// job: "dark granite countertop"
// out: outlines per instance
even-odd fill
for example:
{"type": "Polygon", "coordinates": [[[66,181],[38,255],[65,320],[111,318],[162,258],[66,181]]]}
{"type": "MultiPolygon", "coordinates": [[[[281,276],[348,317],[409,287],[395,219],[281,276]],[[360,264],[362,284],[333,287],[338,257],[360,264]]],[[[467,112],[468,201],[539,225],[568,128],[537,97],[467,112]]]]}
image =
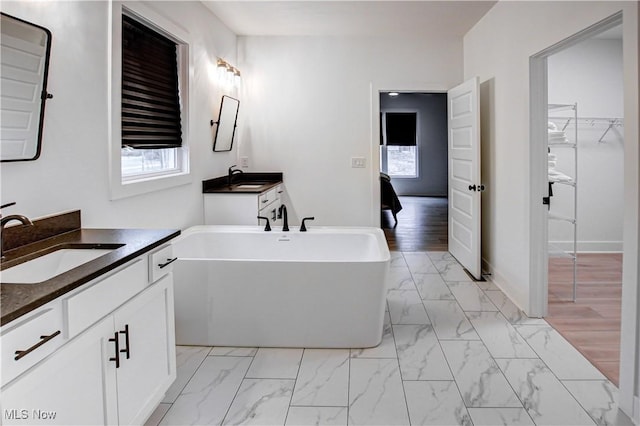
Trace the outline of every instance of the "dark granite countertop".
{"type": "Polygon", "coordinates": [[[248,173],[237,174],[233,175],[232,184],[229,185],[227,176],[224,176],[203,181],[203,193],[232,193],[257,194],[268,190],[283,182],[283,172],[246,172],[248,173]],[[252,187],[247,187],[243,185],[252,185],[252,187]],[[253,187],[254,184],[258,186],[253,187]]]}
{"type": "Polygon", "coordinates": [[[113,251],[50,279],[36,284],[21,284],[1,283],[0,288],[0,306],[1,316],[0,325],[4,325],[62,295],[167,242],[180,234],[180,230],[124,229],[78,229],[4,252],[5,258],[0,265],[2,270],[61,248],[80,248],[89,244],[95,248],[110,248],[117,247],[113,251]]]}

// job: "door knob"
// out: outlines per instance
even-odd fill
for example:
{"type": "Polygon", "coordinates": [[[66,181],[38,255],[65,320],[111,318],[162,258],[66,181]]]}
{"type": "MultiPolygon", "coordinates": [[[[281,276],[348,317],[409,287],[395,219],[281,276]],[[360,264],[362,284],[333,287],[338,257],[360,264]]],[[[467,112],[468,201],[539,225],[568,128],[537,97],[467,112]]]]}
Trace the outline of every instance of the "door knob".
{"type": "Polygon", "coordinates": [[[469,185],[468,188],[470,191],[474,191],[481,192],[485,191],[485,185],[481,184],[476,186],[475,184],[473,185],[469,185]]]}

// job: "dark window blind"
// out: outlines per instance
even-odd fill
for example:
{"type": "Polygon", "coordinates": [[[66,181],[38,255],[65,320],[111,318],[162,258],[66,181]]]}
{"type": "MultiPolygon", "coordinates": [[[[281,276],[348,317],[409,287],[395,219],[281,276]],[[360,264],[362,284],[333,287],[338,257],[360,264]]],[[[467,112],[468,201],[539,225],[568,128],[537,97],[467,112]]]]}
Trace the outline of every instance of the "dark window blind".
{"type": "Polygon", "coordinates": [[[416,113],[385,113],[386,129],[386,144],[388,145],[411,146],[416,145],[416,113]]]}
{"type": "Polygon", "coordinates": [[[176,43],[129,17],[123,15],[122,28],[122,146],[143,149],[176,148],[182,145],[177,62],[177,47],[176,43]]]}

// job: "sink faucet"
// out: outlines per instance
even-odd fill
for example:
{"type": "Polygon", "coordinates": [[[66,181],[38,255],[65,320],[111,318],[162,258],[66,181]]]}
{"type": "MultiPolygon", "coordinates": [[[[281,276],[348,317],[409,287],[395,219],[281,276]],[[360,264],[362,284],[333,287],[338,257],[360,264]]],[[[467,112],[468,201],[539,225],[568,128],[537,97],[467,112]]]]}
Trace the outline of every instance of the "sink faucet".
{"type": "Polygon", "coordinates": [[[233,175],[238,174],[240,174],[245,173],[242,170],[238,169],[232,169],[237,166],[235,165],[234,165],[228,168],[228,183],[229,187],[232,183],[233,181],[233,175]]]}
{"type": "MultiPolygon", "coordinates": [[[[30,219],[22,215],[17,215],[13,214],[15,215],[11,215],[4,217],[0,216],[0,259],[4,259],[3,251],[3,241],[2,237],[6,224],[12,221],[18,221],[25,225],[33,225],[30,219]]],[[[17,203],[13,202],[0,206],[0,209],[11,206],[17,203]]]]}
{"type": "Polygon", "coordinates": [[[279,207],[278,214],[278,218],[282,218],[283,220],[283,227],[282,231],[284,232],[288,232],[289,231],[288,222],[288,218],[286,206],[283,204],[279,207]]]}

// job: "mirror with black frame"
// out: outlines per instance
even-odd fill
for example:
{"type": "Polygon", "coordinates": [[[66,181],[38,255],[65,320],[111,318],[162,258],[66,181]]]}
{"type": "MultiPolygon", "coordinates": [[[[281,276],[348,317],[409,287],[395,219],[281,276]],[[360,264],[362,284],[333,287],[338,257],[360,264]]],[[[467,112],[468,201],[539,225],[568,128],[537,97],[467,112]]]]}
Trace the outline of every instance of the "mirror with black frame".
{"type": "Polygon", "coordinates": [[[51,33],[48,29],[1,12],[0,33],[1,46],[0,57],[1,68],[0,117],[0,161],[26,161],[38,159],[41,150],[44,115],[46,100],[52,97],[47,91],[47,81],[51,44],[51,33]]]}
{"type": "Polygon", "coordinates": [[[217,124],[214,138],[213,149],[214,152],[227,151],[231,151],[236,129],[237,117],[239,106],[239,100],[223,94],[217,123],[216,121],[211,120],[211,125],[217,124]]]}

